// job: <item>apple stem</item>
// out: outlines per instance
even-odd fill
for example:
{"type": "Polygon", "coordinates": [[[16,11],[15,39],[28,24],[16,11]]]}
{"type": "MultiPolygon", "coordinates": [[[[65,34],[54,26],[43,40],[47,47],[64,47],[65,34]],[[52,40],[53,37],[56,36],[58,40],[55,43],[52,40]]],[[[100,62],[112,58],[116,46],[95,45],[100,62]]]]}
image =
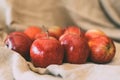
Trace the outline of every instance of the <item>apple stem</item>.
{"type": "Polygon", "coordinates": [[[49,37],[49,32],[47,28],[43,25],[42,27],[45,32],[46,32],[47,36],[48,39],[49,37]]]}
{"type": "Polygon", "coordinates": [[[48,38],[49,38],[49,34],[48,30],[46,31],[47,37],[48,38]]]}

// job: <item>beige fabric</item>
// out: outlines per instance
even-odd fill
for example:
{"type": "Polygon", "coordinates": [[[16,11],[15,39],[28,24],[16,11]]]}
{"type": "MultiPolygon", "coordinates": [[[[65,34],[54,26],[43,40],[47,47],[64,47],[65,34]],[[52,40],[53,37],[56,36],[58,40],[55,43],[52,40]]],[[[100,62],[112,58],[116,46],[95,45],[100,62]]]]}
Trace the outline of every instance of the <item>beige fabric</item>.
{"type": "Polygon", "coordinates": [[[14,80],[12,79],[19,80],[120,80],[120,75],[119,77],[120,71],[120,49],[120,44],[116,43],[115,46],[116,44],[117,51],[115,56],[112,62],[111,63],[102,65],[102,64],[87,63],[78,65],[76,64],[71,64],[67,63],[60,65],[51,65],[46,68],[35,68],[30,62],[26,62],[24,58],[22,57],[17,53],[4,47],[0,47],[0,80],[14,80]]]}
{"type": "Polygon", "coordinates": [[[69,18],[69,17],[66,13],[66,12],[62,7],[61,0],[34,0],[36,1],[30,0],[12,0],[12,4],[11,9],[12,7],[10,14],[11,18],[7,18],[8,24],[9,26],[10,24],[10,28],[17,30],[22,30],[31,25],[41,26],[44,25],[47,27],[57,25],[62,27],[65,26],[72,24],[72,23],[69,18]]]}
{"type": "Polygon", "coordinates": [[[5,2],[0,0],[1,3],[2,1],[2,4],[0,4],[0,29],[4,27],[2,26],[5,25],[5,2]]]}
{"type": "MultiPolygon", "coordinates": [[[[8,5],[6,7],[6,23],[10,28],[11,29],[19,30],[23,30],[29,26],[32,25],[40,26],[44,25],[47,27],[54,26],[54,25],[63,27],[66,26],[75,24],[82,28],[82,29],[86,30],[95,28],[103,30],[106,34],[112,38],[120,41],[120,34],[118,34],[120,30],[120,28],[116,28],[114,24],[111,22],[109,20],[104,13],[100,6],[99,1],[105,3],[106,10],[108,11],[115,21],[119,24],[120,21],[119,16],[120,8],[119,10],[120,5],[119,0],[90,0],[92,1],[86,0],[34,0],[36,1],[30,0],[25,0],[23,4],[23,0],[6,0],[8,5]]],[[[3,1],[5,0],[0,0],[3,1]]]]}
{"type": "Polygon", "coordinates": [[[0,46],[4,46],[4,42],[7,36],[7,33],[4,31],[0,31],[0,46]]]}

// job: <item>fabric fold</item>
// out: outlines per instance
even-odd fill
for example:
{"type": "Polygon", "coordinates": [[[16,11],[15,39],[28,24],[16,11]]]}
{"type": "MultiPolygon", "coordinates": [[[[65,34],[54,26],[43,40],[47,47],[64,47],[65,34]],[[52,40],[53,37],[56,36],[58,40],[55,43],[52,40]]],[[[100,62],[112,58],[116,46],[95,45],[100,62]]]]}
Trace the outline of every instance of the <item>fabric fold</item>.
{"type": "MultiPolygon", "coordinates": [[[[115,5],[117,1],[120,2],[117,0],[92,0],[91,1],[87,0],[63,0],[64,5],[65,9],[69,12],[68,13],[75,24],[80,27],[84,30],[87,31],[85,30],[92,29],[98,29],[102,30],[110,37],[118,41],[120,41],[120,37],[119,37],[120,35],[118,34],[120,31],[120,29],[115,27],[117,26],[113,24],[115,23],[113,23],[111,22],[104,12],[100,6],[100,1],[102,2],[102,1],[109,5],[109,6],[106,7],[106,4],[105,7],[106,8],[108,13],[110,13],[114,12],[113,16],[112,14],[109,16],[113,17],[113,19],[115,18],[118,23],[119,21],[119,15],[116,15],[120,13],[115,12],[116,10],[115,11],[116,7],[114,10],[113,6],[115,6],[115,5]],[[111,4],[113,3],[114,5],[110,5],[110,1],[111,3],[111,4]],[[112,11],[108,10],[109,7],[112,11]]],[[[117,7],[118,9],[120,8],[118,7],[117,7]]],[[[119,7],[119,2],[118,5],[119,7]]]]}
{"type": "Polygon", "coordinates": [[[120,28],[120,14],[119,16],[120,11],[119,6],[120,8],[120,1],[118,0],[101,0],[99,1],[100,3],[101,8],[102,6],[103,11],[111,22],[116,26],[114,27],[116,27],[120,28]]]}

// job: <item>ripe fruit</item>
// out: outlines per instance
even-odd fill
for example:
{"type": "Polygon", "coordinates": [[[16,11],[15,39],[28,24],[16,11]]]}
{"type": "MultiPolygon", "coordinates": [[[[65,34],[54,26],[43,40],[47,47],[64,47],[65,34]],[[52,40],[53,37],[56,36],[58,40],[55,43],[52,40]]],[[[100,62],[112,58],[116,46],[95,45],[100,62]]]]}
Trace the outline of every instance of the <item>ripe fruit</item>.
{"type": "Polygon", "coordinates": [[[37,34],[42,32],[42,29],[39,27],[33,26],[28,27],[25,31],[24,29],[24,32],[25,34],[30,37],[33,42],[35,39],[35,37],[37,34]]]}
{"type": "Polygon", "coordinates": [[[12,33],[8,35],[5,41],[5,45],[10,49],[15,51],[22,55],[26,60],[29,60],[29,53],[30,47],[32,43],[31,39],[25,34],[22,32],[12,32],[12,33]]]}
{"type": "Polygon", "coordinates": [[[44,38],[39,38],[34,41],[32,45],[30,50],[30,54],[32,62],[34,65],[34,66],[39,67],[44,67],[42,68],[49,66],[51,64],[62,64],[63,59],[64,55],[64,51],[63,47],[58,40],[53,37],[46,37],[44,38]]]}
{"type": "Polygon", "coordinates": [[[88,40],[101,36],[104,36],[106,34],[102,31],[97,29],[90,29],[86,31],[85,36],[88,40]]]}
{"type": "Polygon", "coordinates": [[[35,37],[35,39],[42,38],[44,38],[48,36],[48,35],[47,31],[46,33],[44,32],[40,32],[42,33],[38,33],[35,37]]]}
{"type": "Polygon", "coordinates": [[[90,57],[91,61],[95,62],[96,63],[106,63],[110,62],[113,58],[115,54],[116,48],[115,50],[115,46],[112,40],[106,36],[99,36],[101,37],[97,37],[93,39],[92,38],[89,42],[88,41],[91,52],[90,57]]]}
{"type": "Polygon", "coordinates": [[[79,35],[83,37],[84,35],[84,33],[79,27],[75,26],[69,26],[65,29],[65,33],[64,31],[65,35],[67,33],[75,34],[79,35]]]}
{"type": "Polygon", "coordinates": [[[76,34],[72,34],[68,33],[70,34],[64,34],[60,37],[59,41],[60,40],[62,46],[63,44],[65,51],[65,61],[69,63],[79,64],[84,63],[86,62],[89,54],[89,49],[87,41],[85,37],[80,37],[80,36],[76,34]]]}
{"type": "Polygon", "coordinates": [[[64,28],[57,26],[53,26],[48,28],[49,35],[55,37],[56,39],[60,39],[59,38],[64,32],[64,28]]]}

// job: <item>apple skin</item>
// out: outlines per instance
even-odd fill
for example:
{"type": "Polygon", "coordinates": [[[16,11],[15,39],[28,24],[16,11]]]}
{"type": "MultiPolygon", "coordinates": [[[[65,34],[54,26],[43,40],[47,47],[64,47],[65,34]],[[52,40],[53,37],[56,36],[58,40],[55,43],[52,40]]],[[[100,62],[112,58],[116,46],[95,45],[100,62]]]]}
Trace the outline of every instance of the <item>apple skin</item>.
{"type": "Polygon", "coordinates": [[[41,33],[43,31],[42,28],[34,26],[32,26],[28,27],[28,28],[24,30],[24,32],[29,38],[30,36],[30,38],[33,42],[35,40],[35,36],[39,33],[41,33]]]}
{"type": "Polygon", "coordinates": [[[62,27],[56,26],[52,26],[48,28],[48,31],[49,35],[55,37],[56,39],[60,39],[59,38],[64,32],[64,28],[62,27]]]}
{"type": "Polygon", "coordinates": [[[79,35],[83,37],[84,35],[84,31],[82,31],[79,27],[75,26],[69,26],[65,28],[65,32],[63,33],[67,34],[66,33],[70,34],[68,33],[75,34],[79,35]]]}
{"type": "Polygon", "coordinates": [[[89,47],[87,41],[85,37],[80,37],[79,35],[75,34],[65,33],[67,34],[63,34],[60,38],[59,40],[61,43],[61,45],[63,45],[65,50],[65,54],[64,61],[69,63],[78,64],[82,64],[86,62],[89,55],[89,50],[90,52],[89,47]]]}
{"type": "Polygon", "coordinates": [[[27,35],[22,32],[13,32],[9,34],[5,40],[5,44],[8,48],[17,52],[21,55],[27,60],[31,59],[30,58],[29,51],[30,53],[30,47],[32,43],[32,41],[27,35]]]}
{"type": "Polygon", "coordinates": [[[102,31],[98,29],[90,29],[85,32],[85,36],[88,40],[101,36],[106,36],[106,34],[102,31]]]}
{"type": "Polygon", "coordinates": [[[105,36],[101,36],[96,38],[91,39],[88,43],[91,51],[90,56],[91,61],[95,62],[96,63],[108,63],[109,62],[114,58],[116,50],[115,46],[112,40],[113,39],[108,38],[110,37],[105,36]]]}
{"type": "Polygon", "coordinates": [[[42,38],[47,38],[45,37],[49,36],[49,34],[44,32],[40,32],[42,33],[38,33],[35,37],[35,39],[42,38]]]}
{"type": "Polygon", "coordinates": [[[48,37],[44,38],[39,38],[34,41],[31,47],[30,52],[31,60],[35,67],[40,67],[44,68],[52,64],[58,64],[58,65],[62,64],[64,55],[64,48],[63,47],[57,39],[53,37],[48,37]]]}

